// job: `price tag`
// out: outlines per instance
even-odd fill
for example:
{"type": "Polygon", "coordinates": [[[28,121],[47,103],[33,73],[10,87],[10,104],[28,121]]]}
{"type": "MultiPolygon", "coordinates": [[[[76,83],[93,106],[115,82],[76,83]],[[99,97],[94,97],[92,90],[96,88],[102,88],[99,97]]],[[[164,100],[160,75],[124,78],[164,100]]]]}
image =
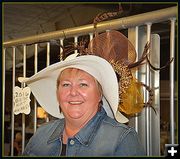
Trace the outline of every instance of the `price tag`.
{"type": "Polygon", "coordinates": [[[30,112],[30,94],[31,92],[29,87],[21,88],[17,86],[15,86],[14,91],[13,100],[14,98],[13,103],[14,101],[14,107],[13,111],[15,115],[19,115],[17,114],[22,113],[29,114],[30,112]]]}

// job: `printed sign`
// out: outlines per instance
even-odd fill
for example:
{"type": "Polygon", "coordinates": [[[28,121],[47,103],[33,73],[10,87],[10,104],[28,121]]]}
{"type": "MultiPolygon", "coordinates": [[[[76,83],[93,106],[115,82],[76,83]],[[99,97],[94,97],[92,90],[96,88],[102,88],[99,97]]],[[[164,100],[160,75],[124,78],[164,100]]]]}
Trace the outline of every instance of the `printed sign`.
{"type": "Polygon", "coordinates": [[[21,88],[17,86],[15,86],[14,91],[13,100],[14,98],[13,103],[14,101],[14,107],[13,111],[15,115],[19,115],[17,114],[22,113],[29,114],[30,112],[30,94],[31,92],[29,87],[21,88]]]}

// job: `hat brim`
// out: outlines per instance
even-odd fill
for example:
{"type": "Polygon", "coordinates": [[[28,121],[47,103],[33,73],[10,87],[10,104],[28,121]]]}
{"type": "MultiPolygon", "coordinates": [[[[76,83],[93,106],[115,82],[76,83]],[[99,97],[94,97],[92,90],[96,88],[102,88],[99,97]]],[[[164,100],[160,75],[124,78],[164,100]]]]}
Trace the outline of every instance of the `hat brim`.
{"type": "Polygon", "coordinates": [[[76,68],[84,71],[88,73],[94,77],[100,84],[102,86],[103,94],[104,98],[102,99],[108,101],[103,106],[110,117],[112,117],[112,112],[115,118],[115,119],[121,123],[125,123],[128,122],[128,119],[118,111],[119,96],[118,91],[118,84],[116,75],[111,65],[104,59],[100,57],[92,55],[84,55],[86,56],[81,56],[71,59],[59,62],[55,64],[49,66],[39,72],[28,79],[29,80],[23,81],[30,87],[32,92],[36,98],[39,104],[51,115],[58,118],[63,118],[63,114],[61,113],[60,112],[59,108],[59,104],[57,100],[56,91],[56,87],[57,79],[59,75],[64,69],[69,68],[76,68]]]}

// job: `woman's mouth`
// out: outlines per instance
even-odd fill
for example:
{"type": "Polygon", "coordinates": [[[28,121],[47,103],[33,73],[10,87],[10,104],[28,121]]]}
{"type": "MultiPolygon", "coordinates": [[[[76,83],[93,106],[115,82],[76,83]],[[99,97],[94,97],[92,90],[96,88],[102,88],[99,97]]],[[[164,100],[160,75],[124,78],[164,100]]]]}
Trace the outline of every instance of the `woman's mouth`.
{"type": "Polygon", "coordinates": [[[83,103],[82,101],[69,101],[68,103],[72,105],[79,105],[83,103]]]}

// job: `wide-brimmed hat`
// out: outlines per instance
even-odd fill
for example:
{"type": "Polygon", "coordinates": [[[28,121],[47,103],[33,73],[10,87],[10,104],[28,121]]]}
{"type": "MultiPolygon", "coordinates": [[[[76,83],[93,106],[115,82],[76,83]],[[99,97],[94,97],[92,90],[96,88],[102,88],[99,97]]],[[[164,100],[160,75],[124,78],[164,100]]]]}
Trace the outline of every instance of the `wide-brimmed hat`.
{"type": "Polygon", "coordinates": [[[24,81],[31,89],[32,92],[36,98],[39,104],[51,115],[58,118],[63,118],[63,114],[60,112],[59,105],[56,94],[56,87],[57,79],[59,75],[64,69],[69,68],[76,68],[84,71],[88,73],[92,76],[99,82],[102,87],[103,95],[103,106],[110,117],[112,117],[112,113],[117,122],[124,123],[128,122],[128,119],[118,111],[119,99],[119,88],[117,78],[113,68],[109,62],[102,58],[94,55],[91,55],[77,56],[77,54],[72,54],[63,61],[53,64],[42,70],[28,79],[24,81]]]}
{"type": "Polygon", "coordinates": [[[168,62],[164,67],[158,68],[154,67],[150,62],[148,58],[150,43],[148,41],[144,47],[144,50],[141,56],[137,61],[136,57],[137,53],[132,43],[128,39],[128,38],[118,31],[114,30],[110,30],[99,34],[97,32],[91,41],[86,40],[82,41],[73,45],[69,45],[68,47],[65,47],[62,55],[66,57],[71,51],[77,50],[82,55],[94,55],[102,58],[108,61],[112,66],[116,74],[118,79],[119,89],[119,103],[118,110],[122,113],[128,117],[136,116],[139,113],[141,113],[144,107],[151,107],[155,111],[153,105],[153,94],[154,96],[153,90],[147,85],[137,79],[134,75],[135,71],[137,71],[140,66],[146,63],[154,70],[160,70],[168,66],[172,60],[168,62]],[[144,99],[144,87],[147,92],[148,90],[149,98],[146,102],[144,99]]]}

